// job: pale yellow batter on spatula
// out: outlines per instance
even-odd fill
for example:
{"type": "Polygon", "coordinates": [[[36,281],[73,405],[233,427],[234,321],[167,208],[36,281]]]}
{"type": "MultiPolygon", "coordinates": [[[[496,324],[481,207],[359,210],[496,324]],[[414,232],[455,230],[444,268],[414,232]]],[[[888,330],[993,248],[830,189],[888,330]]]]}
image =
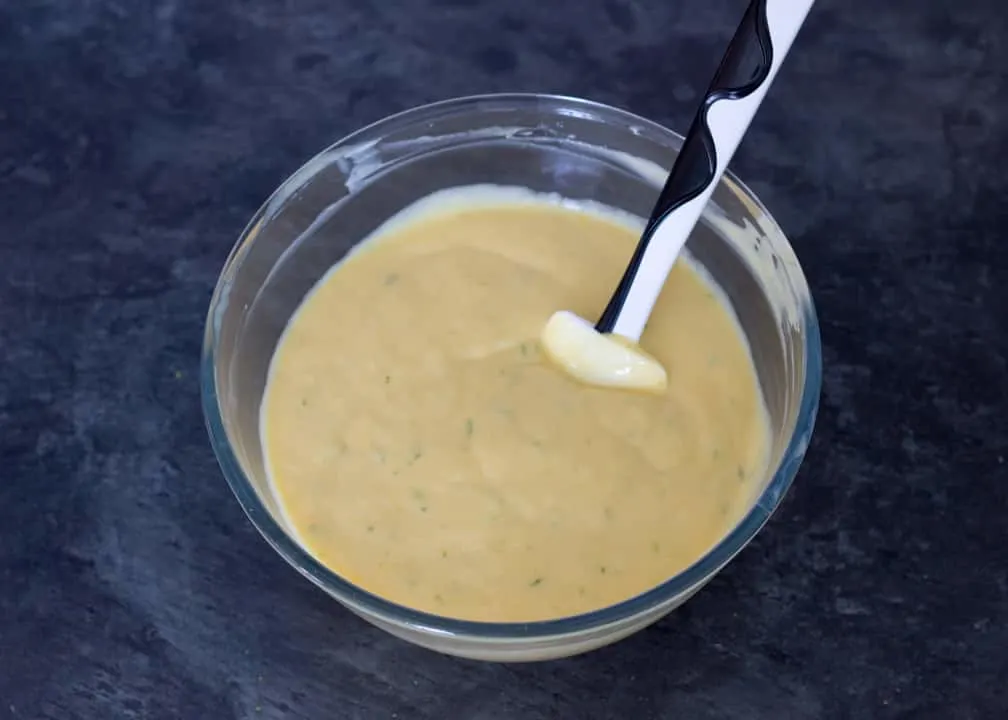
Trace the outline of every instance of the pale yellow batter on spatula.
{"type": "Polygon", "coordinates": [[[540,336],[540,344],[543,350],[560,369],[590,386],[658,393],[663,393],[667,388],[668,379],[666,371],[658,361],[629,340],[617,335],[598,333],[589,322],[569,311],[562,310],[554,313],[547,322],[540,336]]]}

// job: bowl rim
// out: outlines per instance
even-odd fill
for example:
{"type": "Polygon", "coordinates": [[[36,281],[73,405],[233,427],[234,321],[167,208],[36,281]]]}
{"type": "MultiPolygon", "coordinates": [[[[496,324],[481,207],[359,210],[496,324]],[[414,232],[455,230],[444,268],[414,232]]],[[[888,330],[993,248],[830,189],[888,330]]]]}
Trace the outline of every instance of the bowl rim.
{"type": "Polygon", "coordinates": [[[428,613],[384,599],[348,581],[312,557],[274,518],[245,474],[228,437],[218,395],[216,361],[217,330],[216,315],[227,300],[230,272],[240,260],[241,248],[277,198],[285,198],[306,179],[304,170],[336,150],[358,143],[365,136],[382,137],[392,131],[450,113],[507,110],[570,107],[579,112],[600,112],[624,122],[627,127],[642,126],[681,144],[683,136],[659,124],[618,107],[572,96],[535,93],[502,93],[461,96],[421,105],[379,119],[341,138],[305,162],[286,179],[259,208],[240,235],[227,258],[216,283],[207,314],[200,366],[201,403],[210,442],[226,481],[251,522],[268,544],[302,575],[355,612],[429,635],[500,642],[527,642],[589,633],[646,615],[700,588],[753,539],[778,506],[792,483],[808,447],[817,414],[822,380],[822,351],[818,318],[804,272],[786,235],[756,195],[729,170],[721,180],[754,204],[784,241],[778,250],[791,256],[783,258],[797,271],[790,281],[798,283],[808,301],[803,310],[805,376],[794,429],[774,474],[741,521],[693,564],[654,587],[619,603],[573,616],[528,622],[496,622],[464,620],[428,613]]]}

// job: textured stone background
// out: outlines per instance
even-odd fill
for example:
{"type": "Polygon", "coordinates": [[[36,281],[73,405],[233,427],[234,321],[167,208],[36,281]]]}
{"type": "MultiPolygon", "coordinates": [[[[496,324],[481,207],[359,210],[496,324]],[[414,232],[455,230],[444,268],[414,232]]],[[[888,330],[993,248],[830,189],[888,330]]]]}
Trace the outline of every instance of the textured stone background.
{"type": "Polygon", "coordinates": [[[285,566],[252,529],[221,478],[203,431],[196,378],[202,320],[217,273],[239,229],[273,187],[315,151],[358,125],[422,102],[460,94],[509,90],[558,91],[615,103],[682,130],[744,5],[743,0],[385,0],[77,0],[0,2],[0,685],[0,718],[788,718],[994,718],[1008,714],[1007,464],[1008,222],[1008,17],[1000,0],[821,0],[737,158],[737,168],[778,216],[806,266],[823,324],[826,371],[819,428],[802,473],[779,514],[738,560],[682,611],[624,643],[581,658],[536,666],[506,667],[456,661],[401,644],[352,617],[285,566]]]}

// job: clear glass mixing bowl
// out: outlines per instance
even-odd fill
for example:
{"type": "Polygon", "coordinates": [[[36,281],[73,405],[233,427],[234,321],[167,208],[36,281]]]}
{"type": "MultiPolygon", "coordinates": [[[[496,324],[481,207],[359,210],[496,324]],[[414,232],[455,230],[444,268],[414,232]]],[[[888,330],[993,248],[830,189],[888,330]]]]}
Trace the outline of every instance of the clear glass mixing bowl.
{"type": "Polygon", "coordinates": [[[521,624],[470,622],[431,615],[384,600],[351,583],[317,562],[295,539],[278,507],[265,473],[259,431],[259,414],[269,362],[286,323],[311,287],[358,242],[395,213],[424,196],[449,187],[488,183],[523,186],[577,200],[590,199],[646,218],[683,139],[677,133],[624,111],[582,99],[540,95],[491,95],[448,100],[392,116],[348,136],[317,155],[289,178],[254,216],[227,259],[210,304],[201,361],[202,400],[209,437],[226,479],[256,529],[295,569],[355,613],[400,638],[452,655],[500,661],[536,660],[576,654],[618,640],[656,621],[695,593],[754,537],[771,515],[795,477],[813,431],[821,380],[821,349],[818,322],[805,277],[783,232],[751,191],[731,175],[724,176],[687,247],[727,293],[749,341],[771,419],[774,436],[770,467],[741,522],[694,564],[653,589],[609,607],[578,616],[521,624]]]}

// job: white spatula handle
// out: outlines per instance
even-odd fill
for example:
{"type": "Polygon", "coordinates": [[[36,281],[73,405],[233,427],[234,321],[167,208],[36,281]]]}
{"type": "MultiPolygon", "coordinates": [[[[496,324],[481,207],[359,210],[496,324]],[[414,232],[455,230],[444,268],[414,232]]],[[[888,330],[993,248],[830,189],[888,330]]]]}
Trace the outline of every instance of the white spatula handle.
{"type": "Polygon", "coordinates": [[[728,48],[694,121],[628,269],[596,327],[601,332],[613,332],[634,341],[638,341],[662,286],[737,148],[815,0],[753,0],[728,48]]]}

